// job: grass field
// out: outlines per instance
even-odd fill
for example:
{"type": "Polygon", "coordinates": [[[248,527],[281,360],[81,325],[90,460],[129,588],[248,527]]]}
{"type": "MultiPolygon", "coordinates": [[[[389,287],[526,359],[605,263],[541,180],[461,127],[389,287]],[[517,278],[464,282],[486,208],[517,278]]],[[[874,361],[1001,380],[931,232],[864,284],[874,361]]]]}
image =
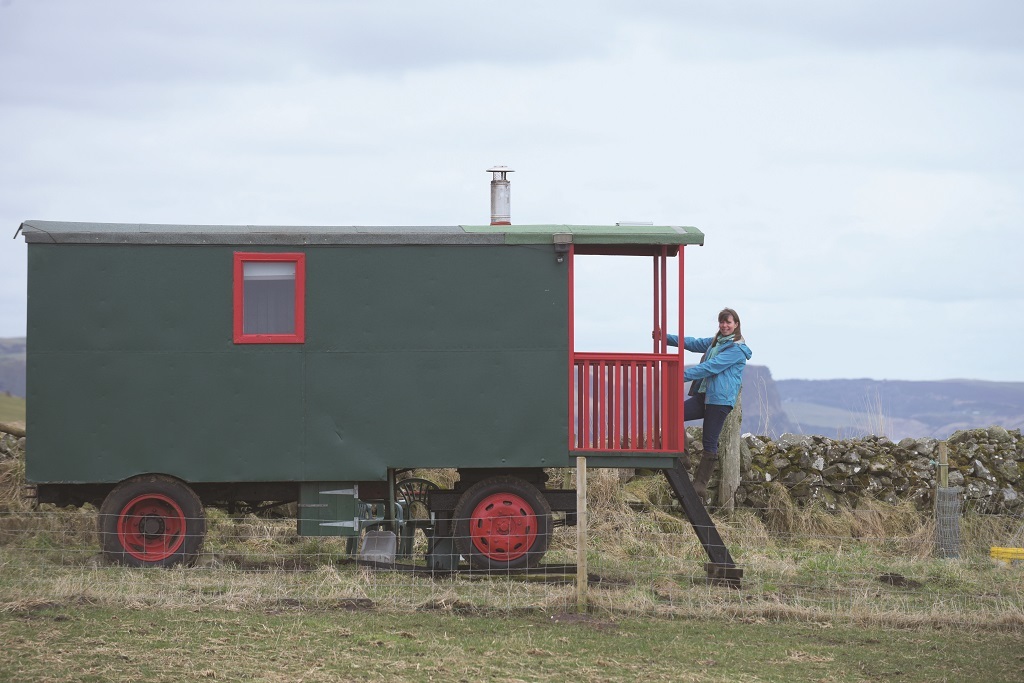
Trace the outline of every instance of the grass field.
{"type": "Polygon", "coordinates": [[[17,421],[24,422],[26,413],[26,404],[23,398],[0,393],[0,422],[10,422],[17,421]]]}
{"type": "Polygon", "coordinates": [[[1024,637],[1021,632],[955,628],[891,628],[710,618],[626,618],[533,611],[515,614],[467,614],[441,609],[394,613],[344,605],[331,609],[274,608],[255,610],[114,609],[86,604],[43,603],[5,610],[0,616],[5,645],[0,651],[0,677],[14,681],[134,681],[233,680],[258,681],[660,681],[1015,681],[1024,666],[1024,637]]]}
{"type": "MultiPolygon", "coordinates": [[[[706,585],[702,565],[706,558],[691,529],[671,507],[661,478],[638,479],[623,486],[615,472],[594,471],[588,487],[590,585],[586,612],[577,611],[574,577],[553,570],[549,576],[423,576],[364,568],[354,562],[339,539],[298,538],[294,520],[209,511],[206,550],[195,567],[148,571],[107,565],[97,552],[95,509],[32,508],[21,496],[23,460],[7,457],[0,468],[0,681],[166,681],[191,680],[312,681],[355,680],[410,681],[1014,681],[1024,666],[1024,566],[990,561],[988,547],[1011,536],[1020,520],[974,515],[963,519],[963,554],[956,561],[933,557],[934,524],[911,507],[865,502],[859,509],[834,512],[795,508],[784,489],[777,489],[766,515],[717,516],[717,525],[745,577],[741,590],[706,585]]],[[[558,528],[547,562],[571,562],[575,551],[575,529],[558,528]]]]}

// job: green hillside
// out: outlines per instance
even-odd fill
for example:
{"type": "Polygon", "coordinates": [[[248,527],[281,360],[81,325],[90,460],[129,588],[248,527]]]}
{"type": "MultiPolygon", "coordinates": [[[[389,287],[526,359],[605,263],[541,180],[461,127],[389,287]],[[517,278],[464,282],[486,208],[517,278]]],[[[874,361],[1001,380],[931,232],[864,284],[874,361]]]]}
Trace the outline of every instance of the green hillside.
{"type": "Polygon", "coordinates": [[[858,420],[864,422],[864,414],[811,402],[789,401],[784,404],[786,413],[790,420],[794,421],[798,433],[804,433],[808,430],[813,431],[817,428],[823,430],[821,434],[830,434],[845,429],[851,429],[858,420]]]}
{"type": "Polygon", "coordinates": [[[24,421],[26,413],[26,404],[24,399],[11,395],[0,393],[0,422],[24,421]]]}

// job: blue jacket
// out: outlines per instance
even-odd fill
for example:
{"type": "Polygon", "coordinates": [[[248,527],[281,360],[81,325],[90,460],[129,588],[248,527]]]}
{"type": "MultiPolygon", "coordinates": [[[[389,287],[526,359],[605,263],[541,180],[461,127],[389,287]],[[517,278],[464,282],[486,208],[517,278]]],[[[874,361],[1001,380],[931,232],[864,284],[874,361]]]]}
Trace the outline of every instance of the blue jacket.
{"type": "MultiPolygon", "coordinates": [[[[706,404],[734,406],[742,384],[742,376],[746,361],[752,357],[752,351],[741,341],[728,343],[715,357],[685,370],[684,379],[690,381],[708,378],[705,400],[706,404]]],[[[714,337],[702,338],[684,337],[684,350],[700,353],[707,351],[711,347],[714,337]]],[[[678,346],[678,335],[666,335],[668,346],[678,346]]]]}

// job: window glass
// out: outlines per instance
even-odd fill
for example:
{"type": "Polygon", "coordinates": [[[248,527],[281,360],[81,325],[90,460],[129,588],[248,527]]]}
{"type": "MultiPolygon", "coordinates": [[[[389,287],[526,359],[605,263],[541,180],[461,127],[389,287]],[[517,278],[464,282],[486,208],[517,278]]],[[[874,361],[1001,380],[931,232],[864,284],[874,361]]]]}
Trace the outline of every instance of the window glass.
{"type": "Polygon", "coordinates": [[[292,262],[244,262],[243,271],[244,293],[243,334],[295,334],[296,272],[296,264],[292,262]]]}

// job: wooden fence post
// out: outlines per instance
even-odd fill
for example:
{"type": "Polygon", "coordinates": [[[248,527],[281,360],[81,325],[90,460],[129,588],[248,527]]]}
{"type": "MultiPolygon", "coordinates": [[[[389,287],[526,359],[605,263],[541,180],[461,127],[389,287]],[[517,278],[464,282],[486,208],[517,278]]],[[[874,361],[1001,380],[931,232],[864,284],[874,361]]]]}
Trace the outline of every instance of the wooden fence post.
{"type": "Polygon", "coordinates": [[[579,456],[577,460],[576,482],[577,502],[577,610],[584,613],[587,609],[588,572],[587,565],[587,528],[588,524],[587,503],[587,470],[586,457],[579,456]]]}
{"type": "Polygon", "coordinates": [[[943,488],[948,488],[948,451],[947,442],[944,440],[939,442],[938,447],[939,485],[943,488]]]}
{"type": "Polygon", "coordinates": [[[742,415],[741,390],[737,397],[734,408],[727,417],[719,441],[720,465],[720,476],[718,488],[718,504],[721,509],[730,513],[734,511],[735,503],[735,495],[740,483],[741,471],[741,431],[742,415]]]}

